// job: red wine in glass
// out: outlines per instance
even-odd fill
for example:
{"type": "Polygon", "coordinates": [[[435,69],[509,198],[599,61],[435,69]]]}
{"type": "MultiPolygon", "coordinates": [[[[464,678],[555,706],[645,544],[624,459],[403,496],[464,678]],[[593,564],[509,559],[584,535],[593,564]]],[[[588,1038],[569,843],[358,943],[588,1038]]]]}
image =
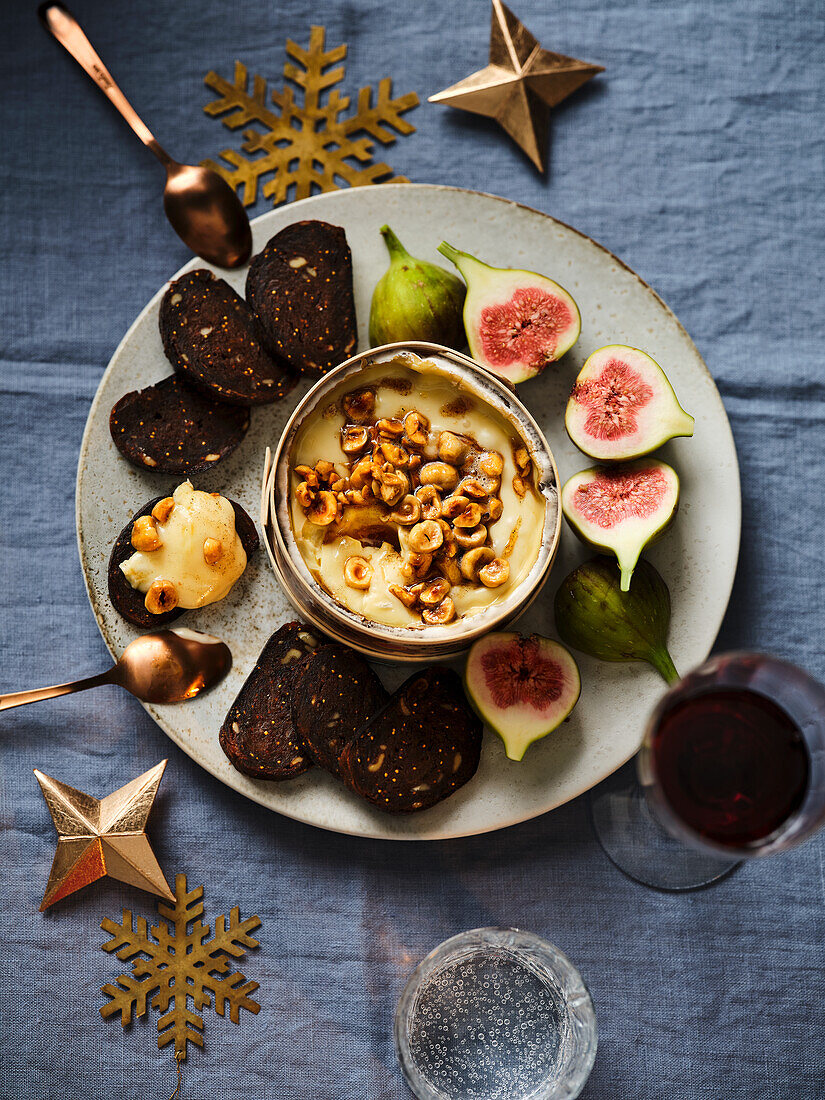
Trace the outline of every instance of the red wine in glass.
{"type": "Polygon", "coordinates": [[[759,654],[737,653],[716,656],[673,686],[653,710],[637,760],[638,783],[621,774],[601,786],[590,801],[595,831],[608,857],[630,877],[646,885],[665,890],[687,890],[716,880],[744,859],[772,854],[800,843],[825,822],[825,688],[804,671],[780,659],[759,654]]]}

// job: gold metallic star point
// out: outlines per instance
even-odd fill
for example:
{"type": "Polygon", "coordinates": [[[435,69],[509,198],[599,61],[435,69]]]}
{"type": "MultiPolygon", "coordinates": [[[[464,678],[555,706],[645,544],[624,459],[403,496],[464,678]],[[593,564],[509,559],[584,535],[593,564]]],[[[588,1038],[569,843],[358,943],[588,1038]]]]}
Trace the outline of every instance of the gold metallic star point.
{"type": "Polygon", "coordinates": [[[544,49],[501,0],[492,0],[492,15],[489,64],[483,69],[429,98],[429,102],[439,103],[495,119],[508,134],[524,151],[539,170],[545,171],[548,126],[551,110],[598,73],[604,71],[602,67],[544,49]]]}
{"type": "Polygon", "coordinates": [[[58,834],[58,844],[40,911],[102,877],[108,876],[147,891],[173,902],[175,898],[154,855],[145,832],[147,822],[167,761],[163,761],[117,791],[99,800],[58,781],[35,769],[34,773],[39,783],[58,834]]]}

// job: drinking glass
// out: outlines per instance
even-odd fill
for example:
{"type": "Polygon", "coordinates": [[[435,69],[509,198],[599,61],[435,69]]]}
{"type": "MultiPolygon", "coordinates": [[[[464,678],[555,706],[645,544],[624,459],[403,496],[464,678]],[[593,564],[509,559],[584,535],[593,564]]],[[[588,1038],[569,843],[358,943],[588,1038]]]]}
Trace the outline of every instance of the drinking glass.
{"type": "Polygon", "coordinates": [[[596,1021],[591,998],[578,971],[556,947],[535,935],[511,928],[480,928],[454,936],[437,947],[420,963],[408,981],[396,1009],[394,1029],[396,1051],[407,1082],[418,1100],[569,1100],[578,1097],[590,1073],[597,1047],[596,1021]]]}
{"type": "Polygon", "coordinates": [[[752,653],[734,653],[714,657],[673,686],[663,697],[650,716],[636,764],[638,782],[622,773],[598,787],[590,802],[593,825],[600,843],[613,863],[636,882],[666,891],[690,890],[722,878],[745,859],[767,856],[799,844],[825,822],[825,688],[804,671],[778,658],[752,653]]]}

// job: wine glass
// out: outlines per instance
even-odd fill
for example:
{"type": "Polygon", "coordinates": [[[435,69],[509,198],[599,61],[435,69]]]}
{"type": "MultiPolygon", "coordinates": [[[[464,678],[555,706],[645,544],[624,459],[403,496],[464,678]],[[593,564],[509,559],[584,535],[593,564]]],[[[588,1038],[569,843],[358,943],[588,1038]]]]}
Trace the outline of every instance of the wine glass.
{"type": "Polygon", "coordinates": [[[777,658],[751,653],[735,653],[714,657],[673,686],[659,702],[648,721],[642,746],[636,759],[638,783],[620,774],[594,791],[590,805],[595,832],[607,855],[620,870],[641,884],[668,891],[690,890],[724,877],[743,860],[773,854],[799,844],[825,822],[825,688],[800,668],[777,658]]]}
{"type": "Polygon", "coordinates": [[[415,969],[399,999],[394,1026],[396,1051],[407,1082],[418,1100],[571,1100],[578,1097],[589,1076],[596,1053],[597,1033],[592,1001],[579,972],[557,948],[537,936],[512,928],[480,928],[452,937],[433,950],[415,969]]]}

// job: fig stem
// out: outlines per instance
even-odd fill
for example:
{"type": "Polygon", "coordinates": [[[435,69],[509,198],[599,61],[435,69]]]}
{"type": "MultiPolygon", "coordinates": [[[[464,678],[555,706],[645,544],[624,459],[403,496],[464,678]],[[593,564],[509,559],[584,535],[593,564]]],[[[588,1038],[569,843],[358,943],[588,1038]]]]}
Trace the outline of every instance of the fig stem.
{"type": "Polygon", "coordinates": [[[388,225],[384,225],[380,230],[390,255],[391,259],[400,258],[408,258],[409,254],[393,231],[388,225]]]}
{"type": "Polygon", "coordinates": [[[668,685],[672,685],[680,680],[681,678],[666,647],[662,646],[651,650],[648,658],[649,662],[660,674],[668,685]]]}
{"type": "Polygon", "coordinates": [[[457,264],[460,257],[466,255],[445,241],[442,241],[437,248],[439,252],[454,263],[457,264]]]}

